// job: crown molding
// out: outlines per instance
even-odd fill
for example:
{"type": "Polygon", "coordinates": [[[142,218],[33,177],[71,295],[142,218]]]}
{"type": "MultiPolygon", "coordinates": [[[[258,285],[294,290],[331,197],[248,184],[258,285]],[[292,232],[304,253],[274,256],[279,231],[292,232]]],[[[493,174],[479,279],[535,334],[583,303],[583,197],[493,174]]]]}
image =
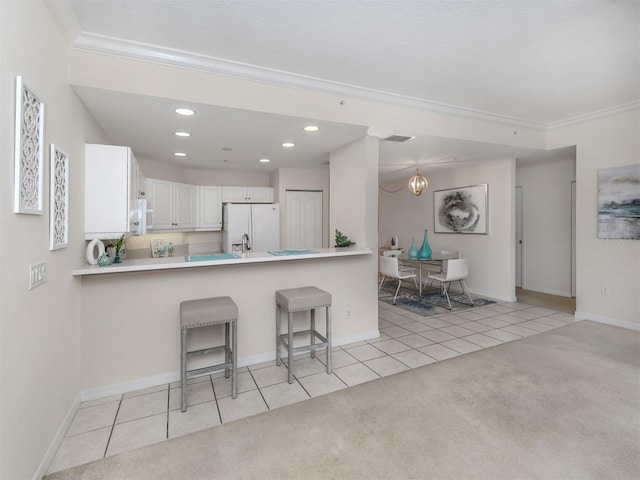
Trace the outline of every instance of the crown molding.
{"type": "Polygon", "coordinates": [[[592,112],[557,122],[551,123],[548,127],[550,131],[557,128],[569,126],[593,120],[600,118],[635,109],[640,109],[640,101],[636,101],[592,112]]]}
{"type": "Polygon", "coordinates": [[[357,86],[234,61],[176,49],[84,32],[78,34],[74,31],[75,38],[70,46],[74,50],[109,55],[189,69],[280,86],[300,89],[338,96],[384,103],[484,121],[494,122],[512,127],[515,126],[537,130],[547,131],[587,121],[640,107],[640,100],[551,123],[544,123],[446,104],[357,86]]]}
{"type": "Polygon", "coordinates": [[[258,66],[165,47],[83,32],[76,37],[72,46],[74,50],[115,56],[195,70],[265,83],[279,86],[296,88],[344,97],[361,99],[441,113],[504,124],[511,127],[516,126],[538,130],[547,130],[547,124],[485,112],[376,90],[258,66]]]}
{"type": "Polygon", "coordinates": [[[72,47],[77,38],[82,33],[76,17],[72,10],[69,2],[49,0],[44,0],[44,4],[48,9],[54,20],[57,24],[60,31],[68,44],[72,47]]]}

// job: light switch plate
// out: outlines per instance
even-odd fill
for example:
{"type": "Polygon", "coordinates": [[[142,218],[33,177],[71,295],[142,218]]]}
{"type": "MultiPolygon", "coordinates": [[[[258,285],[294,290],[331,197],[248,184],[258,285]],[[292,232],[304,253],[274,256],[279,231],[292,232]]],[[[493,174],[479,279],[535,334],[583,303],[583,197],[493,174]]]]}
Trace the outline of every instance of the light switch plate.
{"type": "Polygon", "coordinates": [[[36,264],[30,265],[29,270],[29,289],[32,289],[42,284],[46,281],[46,273],[47,267],[46,262],[41,262],[36,264]]]}

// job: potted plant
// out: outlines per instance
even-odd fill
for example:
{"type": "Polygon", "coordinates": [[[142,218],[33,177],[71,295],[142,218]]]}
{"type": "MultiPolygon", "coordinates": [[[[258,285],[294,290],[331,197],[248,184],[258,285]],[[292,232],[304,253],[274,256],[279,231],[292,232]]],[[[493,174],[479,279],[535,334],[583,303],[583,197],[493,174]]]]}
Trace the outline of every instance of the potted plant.
{"type": "Polygon", "coordinates": [[[351,246],[355,244],[355,242],[352,242],[348,237],[338,230],[336,228],[335,237],[335,246],[338,247],[347,247],[351,246]]]}
{"type": "Polygon", "coordinates": [[[114,254],[115,252],[113,264],[114,263],[121,263],[120,255],[120,251],[125,242],[125,234],[121,234],[123,235],[116,240],[112,241],[112,244],[114,248],[114,254]]]}

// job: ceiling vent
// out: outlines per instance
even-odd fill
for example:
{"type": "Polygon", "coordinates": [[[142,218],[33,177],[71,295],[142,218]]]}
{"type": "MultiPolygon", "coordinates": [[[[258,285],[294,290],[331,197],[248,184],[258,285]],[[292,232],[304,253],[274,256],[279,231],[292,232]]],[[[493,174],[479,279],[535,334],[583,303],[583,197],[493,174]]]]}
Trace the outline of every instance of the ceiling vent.
{"type": "Polygon", "coordinates": [[[416,137],[411,136],[394,134],[387,137],[383,139],[384,141],[401,142],[407,142],[405,141],[411,140],[416,137]]]}

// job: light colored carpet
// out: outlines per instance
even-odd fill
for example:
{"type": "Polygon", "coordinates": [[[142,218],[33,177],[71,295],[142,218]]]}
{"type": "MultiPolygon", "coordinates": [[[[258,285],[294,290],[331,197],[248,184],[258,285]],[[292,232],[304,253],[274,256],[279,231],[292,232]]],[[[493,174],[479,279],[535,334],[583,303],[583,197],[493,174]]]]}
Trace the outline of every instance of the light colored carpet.
{"type": "Polygon", "coordinates": [[[640,334],[627,330],[586,321],[388,377],[320,397],[50,475],[46,479],[211,479],[216,478],[297,479],[640,479],[640,334]]]}

